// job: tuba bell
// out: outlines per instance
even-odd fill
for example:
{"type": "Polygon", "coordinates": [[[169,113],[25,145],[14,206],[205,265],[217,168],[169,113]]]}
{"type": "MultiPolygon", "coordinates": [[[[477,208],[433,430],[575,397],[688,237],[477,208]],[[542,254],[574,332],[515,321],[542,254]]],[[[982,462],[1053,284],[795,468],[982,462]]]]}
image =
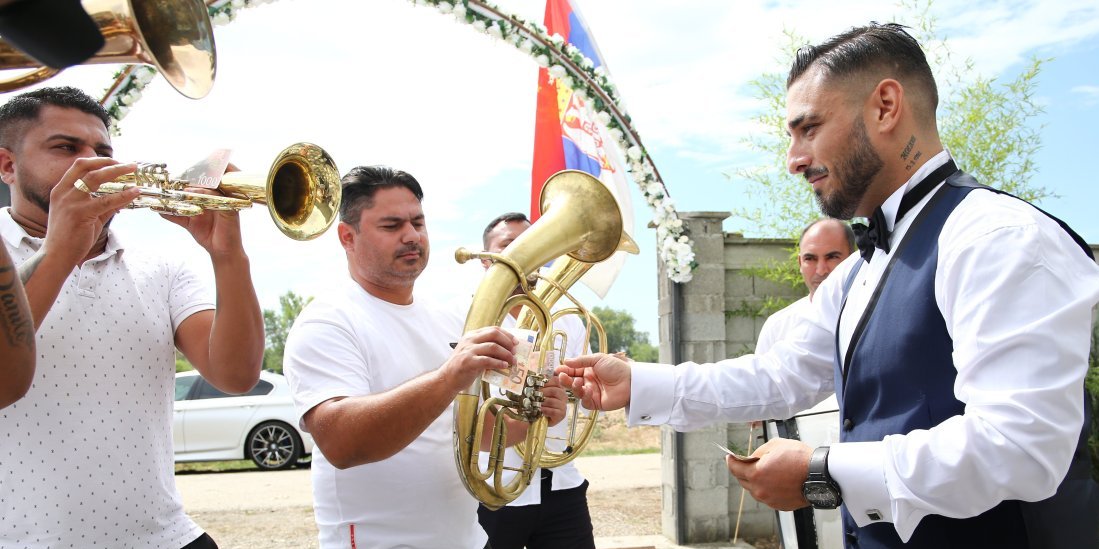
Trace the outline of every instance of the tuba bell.
{"type": "Polygon", "coordinates": [[[580,453],[595,428],[596,411],[581,411],[576,398],[571,396],[565,420],[569,422],[564,453],[546,451],[547,421],[540,411],[541,388],[547,380],[541,354],[559,348],[558,357],[564,357],[564,334],[553,329],[554,321],[569,313],[583,317],[589,329],[595,328],[602,352],[606,350],[606,336],[600,323],[567,290],[591,267],[619,250],[637,253],[637,246],[623,230],[623,220],[615,198],[599,180],[584,172],[568,170],[552,175],[544,185],[540,199],[541,217],[500,253],[475,253],[461,248],[454,254],[459,264],[476,257],[493,261],[475,294],[463,332],[501,323],[511,309],[522,306],[516,327],[536,330],[538,334],[531,355],[538,366],[526,371],[522,394],[509,391],[494,397],[490,384],[481,379],[455,397],[454,417],[454,447],[459,474],[467,490],[489,509],[497,509],[518,497],[529,484],[536,468],[563,465],[580,453]],[[506,431],[505,416],[530,423],[525,438],[517,447],[524,463],[516,469],[504,466],[506,431]],[[480,446],[488,414],[495,416],[488,459],[485,469],[480,464],[480,446]],[[561,296],[573,301],[574,307],[550,311],[561,296]],[[537,274],[542,265],[556,259],[548,275],[537,274]],[[509,483],[502,482],[504,470],[517,472],[509,483]]]}
{"type": "Polygon", "coordinates": [[[340,176],[333,160],[321,147],[308,143],[297,143],[281,151],[266,174],[252,174],[244,172],[230,172],[222,175],[215,188],[225,196],[212,195],[183,191],[187,187],[212,187],[205,182],[170,177],[164,164],[141,164],[135,173],[122,176],[111,182],[101,184],[93,196],[112,194],[133,187],[139,188],[140,194],[127,208],[149,208],[159,213],[182,216],[198,215],[207,210],[239,210],[251,207],[253,203],[266,205],[275,224],[286,236],[301,241],[314,239],[324,233],[338,216],[342,193],[340,176]]]}
{"type": "MultiPolygon", "coordinates": [[[[116,63],[153,65],[174,88],[186,97],[198,99],[207,95],[213,84],[216,71],[216,54],[212,27],[207,7],[202,0],[83,0],[83,7],[98,27],[106,44],[83,64],[99,64],[116,63]]],[[[21,69],[34,69],[0,83],[0,92],[8,92],[39,83],[57,74],[59,70],[44,65],[6,41],[0,39],[0,70],[21,69]]]]}

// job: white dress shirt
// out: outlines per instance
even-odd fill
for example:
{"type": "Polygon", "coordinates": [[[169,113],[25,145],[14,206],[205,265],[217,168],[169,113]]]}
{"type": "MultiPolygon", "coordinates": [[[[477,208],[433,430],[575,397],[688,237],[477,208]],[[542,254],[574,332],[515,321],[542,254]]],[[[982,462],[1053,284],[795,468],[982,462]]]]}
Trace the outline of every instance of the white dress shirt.
{"type": "MultiPolygon", "coordinates": [[[[1092,307],[1099,301],[1099,268],[1055,222],[1021,200],[987,191],[970,191],[946,221],[939,236],[934,297],[954,344],[953,357],[958,374],[953,387],[955,397],[966,405],[966,411],[927,430],[887,436],[883,441],[834,444],[829,455],[829,471],[840,487],[846,506],[860,527],[875,522],[867,513],[878,512],[881,521],[892,522],[903,542],[908,540],[923,517],[932,514],[958,518],[975,516],[1005,500],[1039,501],[1052,495],[1065,476],[1083,424],[1082,388],[1090,345],[1092,307]]],[[[674,368],[640,363],[633,365],[630,424],[667,424],[684,431],[718,421],[742,421],[791,416],[833,392],[835,332],[838,320],[841,357],[892,254],[875,249],[871,262],[858,271],[841,317],[842,289],[860,255],[849,256],[819,287],[801,322],[767,353],[702,365],[687,363],[674,368]]],[[[896,250],[914,220],[938,188],[918,203],[898,222],[894,221],[903,194],[950,158],[945,151],[932,158],[881,206],[892,231],[892,251],[896,250]]]]}
{"type": "Polygon", "coordinates": [[[802,310],[811,307],[811,295],[806,295],[772,314],[765,321],[757,338],[755,349],[755,353],[760,354],[767,352],[776,342],[786,337],[786,333],[804,316],[802,310]]]}

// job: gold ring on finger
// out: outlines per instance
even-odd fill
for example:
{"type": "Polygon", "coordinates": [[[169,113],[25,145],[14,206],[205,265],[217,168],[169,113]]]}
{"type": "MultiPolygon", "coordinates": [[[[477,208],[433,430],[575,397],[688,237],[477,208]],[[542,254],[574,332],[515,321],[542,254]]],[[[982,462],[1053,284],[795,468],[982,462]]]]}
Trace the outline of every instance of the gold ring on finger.
{"type": "Polygon", "coordinates": [[[87,185],[82,179],[77,179],[74,184],[74,187],[78,190],[82,192],[90,194],[91,190],[87,185]]]}

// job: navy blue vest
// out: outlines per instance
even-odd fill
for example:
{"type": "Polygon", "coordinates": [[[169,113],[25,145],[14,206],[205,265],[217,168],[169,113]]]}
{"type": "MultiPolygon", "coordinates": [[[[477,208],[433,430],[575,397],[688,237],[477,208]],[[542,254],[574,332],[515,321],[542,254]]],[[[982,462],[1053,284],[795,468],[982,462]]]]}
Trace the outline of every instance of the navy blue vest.
{"type": "MultiPolygon", "coordinates": [[[[953,344],[933,297],[938,237],[948,216],[969,192],[975,189],[995,190],[978,184],[972,177],[956,171],[922,209],[894,253],[852,337],[845,359],[846,368],[841,368],[837,347],[835,379],[842,423],[841,442],[880,441],[886,436],[930,428],[949,418],[964,413],[964,405],[952,395],[956,372],[951,355],[953,344]]],[[[858,528],[845,507],[842,514],[847,548],[1006,549],[1074,549],[1099,547],[1099,485],[1091,477],[1086,441],[1090,418],[1090,401],[1083,392],[1086,418],[1070,471],[1054,496],[1042,502],[1005,501],[976,517],[956,520],[933,514],[922,519],[908,543],[902,543],[891,523],[877,523],[858,528]]],[[[1058,223],[1091,255],[1086,243],[1058,219],[1058,223]]],[[[844,299],[861,265],[861,258],[845,284],[844,299]]]]}

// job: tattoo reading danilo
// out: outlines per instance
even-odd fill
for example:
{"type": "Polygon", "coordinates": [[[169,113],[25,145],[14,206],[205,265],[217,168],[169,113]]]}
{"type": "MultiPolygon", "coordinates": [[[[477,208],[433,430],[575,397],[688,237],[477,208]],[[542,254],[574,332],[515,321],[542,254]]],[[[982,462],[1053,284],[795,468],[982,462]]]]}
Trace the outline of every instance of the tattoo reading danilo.
{"type": "Polygon", "coordinates": [[[33,343],[34,331],[31,321],[21,310],[15,269],[9,266],[0,266],[0,329],[10,345],[30,347],[33,343]]]}

